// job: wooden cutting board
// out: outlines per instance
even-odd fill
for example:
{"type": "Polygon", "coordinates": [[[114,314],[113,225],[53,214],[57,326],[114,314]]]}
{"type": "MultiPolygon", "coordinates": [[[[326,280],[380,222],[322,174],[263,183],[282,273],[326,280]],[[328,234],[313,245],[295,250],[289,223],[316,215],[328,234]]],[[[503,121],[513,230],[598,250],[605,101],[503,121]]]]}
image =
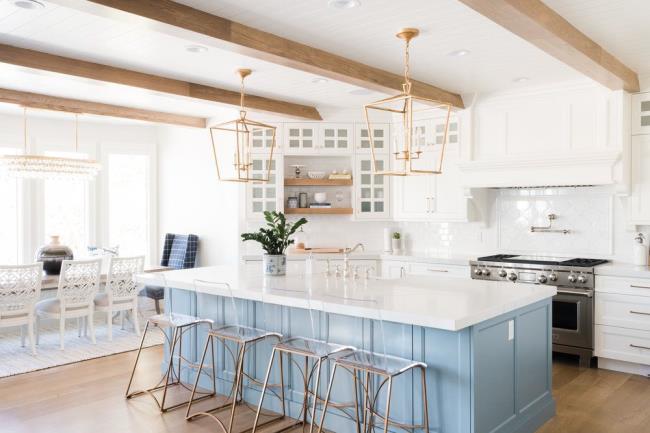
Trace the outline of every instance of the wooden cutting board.
{"type": "Polygon", "coordinates": [[[294,249],[289,252],[292,254],[307,254],[312,253],[316,254],[339,253],[343,253],[344,249],[345,248],[306,248],[304,249],[294,249]]]}

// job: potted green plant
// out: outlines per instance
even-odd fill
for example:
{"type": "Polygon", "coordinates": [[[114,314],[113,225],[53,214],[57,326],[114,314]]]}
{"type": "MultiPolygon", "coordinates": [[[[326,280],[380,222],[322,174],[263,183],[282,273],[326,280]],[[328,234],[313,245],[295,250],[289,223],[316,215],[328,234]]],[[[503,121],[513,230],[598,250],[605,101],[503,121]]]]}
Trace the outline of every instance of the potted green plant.
{"type": "Polygon", "coordinates": [[[392,235],[392,246],[393,254],[399,255],[402,251],[402,241],[401,234],[398,232],[394,232],[392,235]]]}
{"type": "Polygon", "coordinates": [[[263,267],[265,275],[285,275],[286,271],[286,249],[295,242],[292,236],[300,227],[307,223],[306,218],[301,218],[294,223],[287,222],[285,215],[281,212],[272,211],[274,212],[264,211],[264,217],[266,221],[266,226],[253,233],[245,233],[241,234],[242,240],[247,241],[252,240],[260,243],[265,253],[263,256],[263,267]]]}

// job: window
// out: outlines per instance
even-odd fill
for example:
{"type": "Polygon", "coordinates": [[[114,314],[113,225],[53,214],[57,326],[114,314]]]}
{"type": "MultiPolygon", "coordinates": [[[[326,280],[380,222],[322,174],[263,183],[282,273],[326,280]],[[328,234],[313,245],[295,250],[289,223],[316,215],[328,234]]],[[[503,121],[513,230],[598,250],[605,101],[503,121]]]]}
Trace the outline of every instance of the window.
{"type": "Polygon", "coordinates": [[[137,255],[149,255],[149,164],[149,156],[145,155],[125,154],[109,154],[108,159],[108,220],[109,246],[119,246],[120,255],[124,256],[137,255]]]}
{"type": "MultiPolygon", "coordinates": [[[[0,174],[0,203],[2,203],[2,211],[0,211],[0,265],[10,265],[19,263],[19,201],[19,195],[20,181],[14,178],[0,174]]],[[[10,154],[15,153],[12,149],[1,149],[0,154],[10,154]]]]}
{"type": "MultiPolygon", "coordinates": [[[[89,231],[88,222],[89,218],[88,199],[88,183],[84,181],[78,181],[66,179],[45,179],[43,183],[44,211],[44,229],[45,241],[49,241],[49,236],[58,235],[61,243],[72,248],[75,257],[81,258],[86,255],[89,238],[89,231]]],[[[71,158],[87,158],[87,155],[81,155],[77,153],[57,152],[46,152],[46,155],[51,156],[71,158]]]]}

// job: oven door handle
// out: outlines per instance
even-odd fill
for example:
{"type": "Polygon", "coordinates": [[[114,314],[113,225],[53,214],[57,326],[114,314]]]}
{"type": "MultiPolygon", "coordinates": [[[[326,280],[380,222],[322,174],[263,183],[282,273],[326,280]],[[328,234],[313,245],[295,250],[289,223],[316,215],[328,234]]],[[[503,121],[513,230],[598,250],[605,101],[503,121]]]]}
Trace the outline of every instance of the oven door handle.
{"type": "Polygon", "coordinates": [[[557,294],[562,294],[575,295],[584,296],[590,298],[594,296],[593,290],[580,290],[565,288],[558,288],[557,290],[557,294]]]}

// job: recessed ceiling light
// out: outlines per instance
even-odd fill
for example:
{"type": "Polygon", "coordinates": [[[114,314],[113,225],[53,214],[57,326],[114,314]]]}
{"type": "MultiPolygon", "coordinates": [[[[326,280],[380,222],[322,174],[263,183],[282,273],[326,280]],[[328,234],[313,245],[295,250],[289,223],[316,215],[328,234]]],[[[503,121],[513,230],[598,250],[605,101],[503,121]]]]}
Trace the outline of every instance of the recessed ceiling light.
{"type": "Polygon", "coordinates": [[[317,77],[312,80],[312,83],[316,84],[320,84],[327,83],[329,80],[325,78],[321,77],[317,77]]]}
{"type": "Polygon", "coordinates": [[[339,9],[351,9],[357,7],[361,4],[359,0],[329,0],[328,2],[328,6],[331,7],[339,9]]]}
{"type": "Polygon", "coordinates": [[[200,45],[188,45],[185,47],[186,51],[193,53],[203,53],[209,50],[208,49],[206,46],[200,45]]]}
{"type": "Polygon", "coordinates": [[[363,88],[358,88],[350,91],[349,90],[349,94],[356,95],[360,95],[360,96],[373,94],[375,92],[374,91],[369,89],[363,88]]]}
{"type": "Polygon", "coordinates": [[[12,0],[13,5],[20,8],[24,9],[33,10],[43,8],[45,7],[45,4],[37,0],[12,0]]]}
{"type": "Polygon", "coordinates": [[[466,56],[470,54],[470,51],[465,49],[460,49],[448,53],[448,56],[457,57],[461,57],[466,56]]]}
{"type": "Polygon", "coordinates": [[[518,77],[514,79],[513,78],[513,82],[518,83],[524,83],[529,81],[530,79],[527,77],[518,77]]]}

